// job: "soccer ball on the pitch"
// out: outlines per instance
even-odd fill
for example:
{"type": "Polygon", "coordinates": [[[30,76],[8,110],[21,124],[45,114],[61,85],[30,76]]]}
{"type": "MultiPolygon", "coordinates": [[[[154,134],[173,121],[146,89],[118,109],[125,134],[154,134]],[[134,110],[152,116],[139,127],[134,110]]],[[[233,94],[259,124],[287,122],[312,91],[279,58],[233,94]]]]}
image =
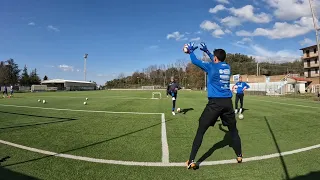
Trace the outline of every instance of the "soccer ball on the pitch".
{"type": "Polygon", "coordinates": [[[47,103],[46,102],[46,100],[43,100],[43,104],[47,103]]]}
{"type": "Polygon", "coordinates": [[[41,102],[40,98],[39,100],[38,98],[38,102],[41,102]]]}
{"type": "Polygon", "coordinates": [[[87,102],[85,102],[82,104],[87,105],[87,102]]]}
{"type": "Polygon", "coordinates": [[[189,54],[189,50],[187,44],[185,44],[183,48],[183,52],[187,54],[189,54]]]}
{"type": "Polygon", "coordinates": [[[88,98],[85,99],[88,100],[88,98]]]}
{"type": "Polygon", "coordinates": [[[179,112],[180,114],[181,109],[179,108],[177,108],[177,112],[179,112]]]}
{"type": "Polygon", "coordinates": [[[243,119],[244,118],[243,114],[239,114],[239,119],[243,119]]]}

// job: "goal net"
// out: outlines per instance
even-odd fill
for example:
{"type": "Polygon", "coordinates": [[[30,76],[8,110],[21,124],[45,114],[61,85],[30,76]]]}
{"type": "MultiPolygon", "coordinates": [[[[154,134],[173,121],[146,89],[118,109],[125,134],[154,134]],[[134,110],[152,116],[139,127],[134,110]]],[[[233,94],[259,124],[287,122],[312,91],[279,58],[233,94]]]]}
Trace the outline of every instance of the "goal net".
{"type": "Polygon", "coordinates": [[[31,88],[31,92],[40,91],[47,91],[47,85],[32,85],[31,88]]]}
{"type": "Polygon", "coordinates": [[[150,99],[161,99],[161,93],[159,92],[152,92],[152,98],[150,99]]]}
{"type": "Polygon", "coordinates": [[[154,86],[142,86],[142,90],[154,90],[155,89],[154,86]]]}

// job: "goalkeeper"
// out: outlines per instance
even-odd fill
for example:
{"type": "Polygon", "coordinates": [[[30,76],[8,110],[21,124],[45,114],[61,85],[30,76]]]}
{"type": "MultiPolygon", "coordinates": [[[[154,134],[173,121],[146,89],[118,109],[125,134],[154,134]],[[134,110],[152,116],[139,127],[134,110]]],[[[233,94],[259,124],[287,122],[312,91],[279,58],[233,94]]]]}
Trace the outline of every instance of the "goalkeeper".
{"type": "Polygon", "coordinates": [[[203,137],[208,128],[216,123],[219,116],[222,121],[226,122],[233,141],[233,147],[235,151],[237,158],[238,163],[242,163],[242,154],[241,141],[236,124],[236,120],[232,102],[232,93],[230,89],[230,75],[231,77],[230,66],[224,62],[226,58],[226,52],[222,49],[215,49],[213,52],[214,56],[209,52],[205,44],[201,42],[201,50],[207,53],[213,62],[205,62],[198,59],[193,52],[193,51],[199,47],[194,47],[194,43],[188,43],[187,46],[190,56],[191,62],[200,68],[208,74],[208,81],[207,85],[208,93],[208,102],[199,119],[198,129],[195,137],[193,143],[189,159],[187,162],[187,167],[188,169],[192,168],[196,170],[197,166],[194,160],[199,149],[202,143],[203,137]]]}
{"type": "Polygon", "coordinates": [[[174,77],[171,77],[171,81],[167,87],[167,98],[169,94],[172,96],[172,114],[175,115],[175,111],[174,113],[175,109],[176,103],[178,91],[179,90],[181,89],[180,85],[174,80],[174,77]]]}

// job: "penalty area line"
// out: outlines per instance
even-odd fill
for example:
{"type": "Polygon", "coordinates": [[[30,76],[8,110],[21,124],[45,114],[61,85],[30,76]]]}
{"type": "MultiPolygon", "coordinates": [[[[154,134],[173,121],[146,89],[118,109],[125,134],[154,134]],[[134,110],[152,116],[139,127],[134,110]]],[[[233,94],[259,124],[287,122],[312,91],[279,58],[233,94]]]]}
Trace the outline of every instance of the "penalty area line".
{"type": "Polygon", "coordinates": [[[121,112],[109,111],[105,111],[87,110],[83,110],[67,109],[49,108],[40,107],[26,106],[14,105],[10,105],[0,104],[0,106],[9,107],[23,108],[36,109],[50,110],[61,111],[79,112],[97,113],[101,113],[116,114],[131,114],[148,115],[161,115],[164,113],[155,113],[137,112],[121,112]]]}
{"type": "MultiPolygon", "coordinates": [[[[83,161],[108,164],[113,164],[131,166],[144,166],[161,167],[165,167],[176,166],[181,167],[186,166],[184,162],[179,163],[175,163],[153,162],[140,162],[130,161],[110,160],[93,158],[73,155],[67,154],[62,154],[34,148],[21,145],[6,141],[0,139],[0,143],[3,144],[21,149],[42,154],[59,157],[83,161]]],[[[259,156],[251,157],[247,158],[243,158],[243,162],[247,162],[261,160],[274,158],[303,152],[318,148],[320,148],[320,144],[316,145],[303,148],[285,152],[259,156]]],[[[228,164],[233,164],[238,162],[234,159],[230,159],[228,160],[210,161],[206,161],[201,163],[201,166],[217,165],[228,164]]]]}
{"type": "Polygon", "coordinates": [[[164,112],[161,116],[162,125],[161,128],[161,133],[162,149],[162,162],[165,163],[169,163],[169,151],[167,138],[166,125],[165,115],[164,112]]]}

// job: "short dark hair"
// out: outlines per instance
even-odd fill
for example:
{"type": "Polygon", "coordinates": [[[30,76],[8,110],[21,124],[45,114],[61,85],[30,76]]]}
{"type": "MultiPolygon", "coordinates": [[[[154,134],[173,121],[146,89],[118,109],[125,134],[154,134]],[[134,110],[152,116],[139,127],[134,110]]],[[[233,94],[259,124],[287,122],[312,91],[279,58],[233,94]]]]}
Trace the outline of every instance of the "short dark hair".
{"type": "Polygon", "coordinates": [[[226,54],[225,50],[221,49],[215,49],[213,52],[214,56],[216,56],[219,61],[224,62],[226,58],[226,54]]]}

